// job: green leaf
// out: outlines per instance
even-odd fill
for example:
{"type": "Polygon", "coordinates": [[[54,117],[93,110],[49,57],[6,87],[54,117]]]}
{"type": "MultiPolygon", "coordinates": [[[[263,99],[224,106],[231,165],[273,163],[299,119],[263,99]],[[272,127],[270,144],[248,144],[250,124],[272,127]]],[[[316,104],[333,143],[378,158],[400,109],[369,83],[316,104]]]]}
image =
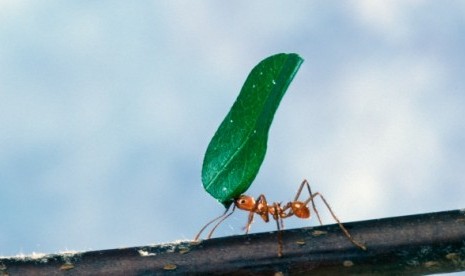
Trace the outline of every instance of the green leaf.
{"type": "Polygon", "coordinates": [[[204,158],[202,172],[202,180],[205,190],[221,203],[227,207],[232,203],[233,199],[238,197],[247,190],[255,178],[264,159],[267,146],[268,133],[275,113],[283,96],[303,61],[297,54],[285,54],[281,53],[268,57],[253,68],[246,80],[236,101],[216,132],[208,147],[204,158]]]}

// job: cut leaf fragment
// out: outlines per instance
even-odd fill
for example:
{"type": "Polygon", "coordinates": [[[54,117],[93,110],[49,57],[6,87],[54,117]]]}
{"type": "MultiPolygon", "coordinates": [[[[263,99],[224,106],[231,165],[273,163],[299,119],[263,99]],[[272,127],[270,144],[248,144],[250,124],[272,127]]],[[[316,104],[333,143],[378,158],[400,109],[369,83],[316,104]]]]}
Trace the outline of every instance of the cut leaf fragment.
{"type": "Polygon", "coordinates": [[[264,159],[267,146],[268,133],[275,113],[281,100],[303,61],[297,54],[287,54],[281,53],[266,58],[253,68],[246,80],[236,101],[216,132],[208,147],[204,158],[202,172],[202,180],[205,190],[221,203],[227,207],[231,204],[233,200],[247,190],[255,178],[264,159]]]}

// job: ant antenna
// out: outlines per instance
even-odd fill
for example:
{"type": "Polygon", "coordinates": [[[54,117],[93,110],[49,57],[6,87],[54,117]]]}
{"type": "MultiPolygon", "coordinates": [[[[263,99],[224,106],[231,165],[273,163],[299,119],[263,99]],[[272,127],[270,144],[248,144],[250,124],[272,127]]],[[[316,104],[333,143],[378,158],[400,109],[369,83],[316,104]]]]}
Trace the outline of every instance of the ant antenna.
{"type": "Polygon", "coordinates": [[[220,220],[213,228],[210,232],[208,236],[209,239],[212,235],[215,229],[227,218],[234,212],[235,208],[235,205],[232,210],[229,214],[227,214],[229,210],[231,205],[230,204],[223,214],[215,218],[209,222],[203,227],[202,228],[196,236],[195,235],[194,241],[197,241],[202,233],[207,227],[213,223],[218,220],[220,220]]]}
{"type": "MultiPolygon", "coordinates": [[[[231,212],[229,214],[225,215],[222,216],[224,216],[212,229],[209,234],[207,238],[210,239],[213,233],[219,225],[231,215],[233,215],[231,214],[235,211],[235,207],[237,206],[234,205],[231,212]]],[[[229,211],[229,208],[228,209],[229,211]]]]}

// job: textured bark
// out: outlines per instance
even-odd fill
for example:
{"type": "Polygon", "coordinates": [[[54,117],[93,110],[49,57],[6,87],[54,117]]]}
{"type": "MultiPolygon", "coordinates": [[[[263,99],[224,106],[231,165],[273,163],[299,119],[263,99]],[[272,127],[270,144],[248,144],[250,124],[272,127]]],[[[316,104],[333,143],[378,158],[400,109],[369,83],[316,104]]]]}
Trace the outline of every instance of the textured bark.
{"type": "Polygon", "coordinates": [[[460,210],[450,211],[349,223],[344,224],[355,239],[364,243],[367,247],[366,251],[357,248],[343,235],[338,225],[329,225],[318,227],[286,230],[282,232],[284,251],[283,257],[278,257],[278,233],[274,232],[235,236],[205,240],[199,243],[183,242],[158,245],[67,254],[48,255],[41,257],[6,258],[0,259],[0,275],[92,275],[100,274],[115,275],[207,274],[264,275],[293,275],[297,274],[330,275],[396,274],[421,275],[465,270],[465,210],[460,210]]]}

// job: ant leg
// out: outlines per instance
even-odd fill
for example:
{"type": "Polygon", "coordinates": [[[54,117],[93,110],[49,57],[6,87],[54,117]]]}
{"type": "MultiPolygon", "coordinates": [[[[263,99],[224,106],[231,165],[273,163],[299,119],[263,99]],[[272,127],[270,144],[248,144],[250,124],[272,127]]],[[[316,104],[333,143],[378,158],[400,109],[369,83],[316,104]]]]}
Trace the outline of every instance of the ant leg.
{"type": "Polygon", "coordinates": [[[323,225],[321,218],[315,204],[313,198],[316,196],[312,193],[309,182],[305,179],[304,179],[299,188],[295,198],[294,201],[297,201],[301,194],[302,190],[304,186],[308,186],[307,187],[310,197],[304,202],[306,206],[311,200],[312,206],[312,207],[320,223],[320,225],[323,225]]]}
{"type": "MultiPolygon", "coordinates": [[[[213,227],[208,236],[208,239],[211,238],[211,237],[213,233],[220,224],[230,216],[232,215],[232,214],[235,210],[235,205],[234,205],[232,210],[229,214],[225,215],[226,213],[224,214],[222,219],[213,227]]],[[[228,209],[229,211],[229,208],[228,209]]]]}
{"type": "Polygon", "coordinates": [[[253,223],[254,212],[252,211],[250,211],[248,216],[248,220],[246,226],[244,228],[246,232],[244,233],[247,234],[248,234],[249,231],[252,223],[253,223]]]}
{"type": "Polygon", "coordinates": [[[297,192],[295,196],[294,201],[297,201],[300,196],[300,195],[305,184],[309,185],[308,184],[308,182],[305,178],[302,183],[301,183],[297,192]]]}
{"type": "MultiPolygon", "coordinates": [[[[311,200],[312,204],[312,207],[320,223],[320,225],[323,225],[322,221],[319,215],[319,213],[314,202],[314,200],[311,200]]],[[[311,198],[313,198],[316,196],[312,193],[310,185],[307,180],[304,180],[304,182],[305,182],[309,193],[311,198]]]]}
{"type": "Polygon", "coordinates": [[[278,211],[280,208],[279,204],[277,203],[273,203],[273,207],[275,208],[275,213],[273,216],[273,217],[275,220],[277,225],[278,235],[278,257],[282,257],[283,253],[283,242],[282,233],[281,229],[283,228],[283,219],[278,215],[278,211]]]}
{"type": "Polygon", "coordinates": [[[284,229],[284,222],[283,218],[287,218],[289,215],[290,214],[293,214],[291,209],[289,214],[286,213],[285,214],[285,209],[289,208],[291,208],[286,206],[285,208],[282,208],[280,204],[275,202],[273,205],[275,212],[273,215],[273,217],[277,222],[279,221],[280,228],[279,226],[277,230],[284,229]]]}
{"type": "Polygon", "coordinates": [[[328,203],[323,196],[318,192],[314,194],[313,195],[313,196],[305,202],[308,203],[309,200],[312,200],[313,203],[313,197],[319,196],[322,200],[331,214],[333,218],[337,223],[344,234],[352,243],[358,247],[363,250],[366,250],[366,247],[361,243],[360,243],[353,239],[353,238],[348,231],[339,220],[335,214],[332,210],[328,203]]]}

